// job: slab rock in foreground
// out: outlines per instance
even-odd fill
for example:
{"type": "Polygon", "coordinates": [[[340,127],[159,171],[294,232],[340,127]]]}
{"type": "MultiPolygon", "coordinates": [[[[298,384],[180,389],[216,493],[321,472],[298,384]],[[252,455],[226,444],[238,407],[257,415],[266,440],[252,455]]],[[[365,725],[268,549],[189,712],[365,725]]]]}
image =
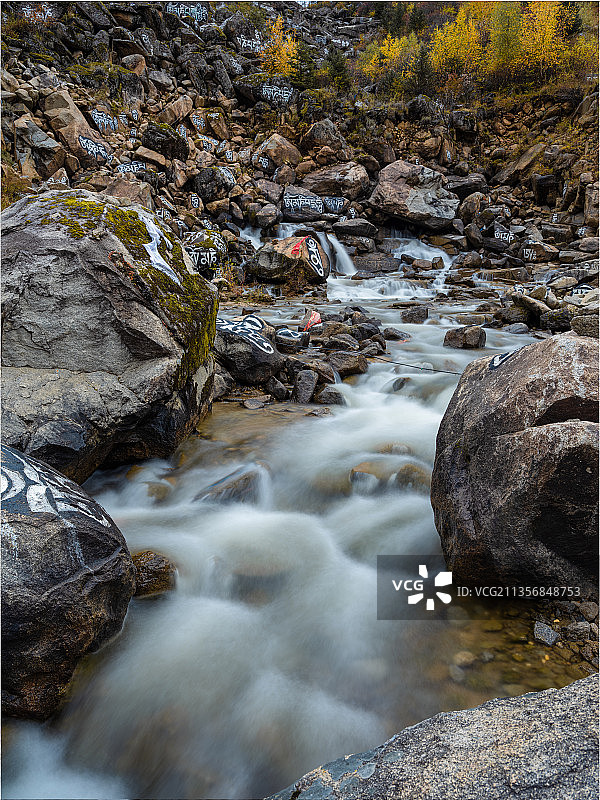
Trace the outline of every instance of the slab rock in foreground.
{"type": "Polygon", "coordinates": [[[466,367],[439,427],[432,483],[431,500],[446,562],[458,585],[580,586],[582,593],[592,597],[597,591],[598,521],[598,340],[566,333],[523,347],[515,352],[476,360],[466,367]]]}
{"type": "Polygon", "coordinates": [[[95,649],[120,630],[131,597],[135,589],[135,569],[123,536],[105,511],[78,486],[47,465],[2,445],[2,711],[9,716],[46,719],[59,707],[75,667],[84,654],[95,649]]]}
{"type": "Polygon", "coordinates": [[[20,200],[2,214],[3,363],[3,442],[49,463],[80,483],[109,458],[111,463],[151,457],[168,457],[207,409],[214,367],[210,350],[214,337],[217,298],[215,290],[193,271],[192,262],[172,233],[147,209],[81,190],[52,192],[20,200]]]}
{"type": "Polygon", "coordinates": [[[268,800],[431,800],[597,800],[598,770],[597,756],[598,738],[597,712],[598,678],[594,675],[576,682],[562,689],[552,689],[515,698],[496,699],[469,710],[440,714],[404,730],[374,750],[342,758],[318,768],[268,800]]]}

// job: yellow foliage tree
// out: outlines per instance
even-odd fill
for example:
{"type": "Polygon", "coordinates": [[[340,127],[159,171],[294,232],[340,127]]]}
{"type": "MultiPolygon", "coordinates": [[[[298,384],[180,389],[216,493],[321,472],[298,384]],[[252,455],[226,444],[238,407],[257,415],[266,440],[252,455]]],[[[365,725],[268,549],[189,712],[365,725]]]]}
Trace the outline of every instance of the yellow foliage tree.
{"type": "Polygon", "coordinates": [[[485,54],[485,70],[487,74],[507,78],[511,75],[514,65],[521,58],[521,42],[520,38],[522,21],[520,4],[516,2],[497,2],[492,4],[489,34],[489,41],[485,54]]]}
{"type": "Polygon", "coordinates": [[[564,6],[558,2],[530,2],[523,12],[519,39],[520,53],[515,65],[522,71],[532,73],[543,80],[559,70],[567,55],[567,45],[565,41],[563,28],[564,20],[564,6]]]}
{"type": "Polygon", "coordinates": [[[361,64],[362,71],[372,80],[378,80],[391,72],[402,74],[409,68],[419,49],[418,38],[412,33],[407,37],[395,38],[388,34],[380,45],[372,45],[365,53],[365,58],[361,64]]]}
{"type": "Polygon", "coordinates": [[[270,75],[292,76],[295,69],[295,60],[297,49],[297,45],[293,34],[284,30],[283,18],[279,15],[274,22],[267,25],[267,40],[260,54],[260,58],[262,70],[270,75]]]}
{"type": "Polygon", "coordinates": [[[441,75],[452,73],[475,72],[479,70],[483,59],[483,51],[481,31],[482,24],[471,11],[476,10],[480,14],[482,9],[470,9],[471,5],[477,7],[488,5],[484,3],[470,3],[461,8],[454,21],[446,23],[442,28],[437,28],[433,34],[430,54],[432,66],[441,75]]]}

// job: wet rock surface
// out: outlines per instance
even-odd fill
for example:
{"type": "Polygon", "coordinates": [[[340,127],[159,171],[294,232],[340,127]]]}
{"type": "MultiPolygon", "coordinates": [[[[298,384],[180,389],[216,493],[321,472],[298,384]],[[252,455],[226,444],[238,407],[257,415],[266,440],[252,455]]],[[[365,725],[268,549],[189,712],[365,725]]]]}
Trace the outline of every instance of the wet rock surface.
{"type": "MultiPolygon", "coordinates": [[[[380,19],[338,4],[304,7],[191,4],[34,4],[3,3],[3,208],[30,192],[41,202],[82,189],[110,209],[101,223],[88,207],[51,210],[41,271],[35,241],[43,232],[21,228],[9,264],[3,434],[9,442],[47,459],[80,481],[97,467],[154,456],[169,458],[215,399],[215,417],[227,406],[244,434],[234,445],[245,453],[251,432],[260,439],[274,417],[323,416],[323,433],[345,412],[358,412],[364,391],[381,368],[382,426],[398,401],[430,408],[448,374],[458,374],[479,346],[494,349],[515,334],[543,345],[567,330],[584,349],[598,337],[598,260],[597,83],[570,90],[549,86],[524,96],[488,95],[477,108],[420,95],[400,102],[380,95],[382,86],[298,89],[296,80],[260,71],[265,26],[281,14],[323,76],[325,49],[351,60],[382,30],[380,19]],[[183,292],[163,273],[148,281],[148,259],[172,264],[182,250],[183,292]],[[127,215],[125,249],[105,226],[115,197],[127,215]],[[188,276],[213,282],[203,310],[190,300],[188,276]],[[214,348],[205,312],[219,293],[221,325],[214,348]],[[163,233],[157,239],[138,228],[142,208],[163,233]],[[345,306],[361,296],[369,307],[345,306]],[[211,348],[218,360],[213,382],[211,348]]],[[[511,578],[518,563],[520,581],[544,574],[581,581],[593,546],[584,531],[594,513],[591,491],[597,427],[586,404],[561,396],[555,380],[587,382],[587,354],[568,378],[568,358],[551,361],[515,385],[511,416],[495,427],[479,412],[488,403],[486,373],[469,372],[471,397],[444,467],[443,510],[454,520],[446,551],[460,570],[511,578]],[[555,398],[533,421],[518,414],[526,396],[555,398]],[[503,547],[505,527],[517,532],[503,547]],[[481,523],[483,539],[470,537],[481,523]]],[[[574,679],[598,666],[598,608],[593,596],[573,600],[541,601],[529,612],[483,623],[482,645],[462,627],[447,633],[448,655],[437,640],[423,658],[419,684],[444,677],[452,686],[437,708],[472,706],[494,693],[515,695],[574,679]]],[[[343,718],[340,753],[383,740],[384,733],[349,739],[345,729],[358,701],[382,691],[417,708],[411,719],[385,724],[388,732],[423,717],[426,697],[406,690],[410,670],[382,678],[382,660],[362,657],[349,664],[322,665],[313,676],[321,694],[311,713],[297,701],[290,735],[281,709],[270,718],[257,700],[248,739],[252,756],[241,772],[268,776],[310,751],[289,777],[325,760],[330,725],[343,718]],[[331,674],[346,694],[331,712],[321,676],[331,674]],[[308,745],[303,730],[322,713],[308,745]]],[[[194,685],[185,685],[185,699],[139,719],[170,681],[170,674],[129,709],[130,736],[115,735],[108,768],[127,762],[132,747],[140,785],[114,794],[211,795],[220,756],[231,774],[245,720],[216,743],[212,728],[208,761],[184,748],[210,724],[210,709],[194,707],[194,685]]],[[[422,463],[409,444],[393,441],[350,460],[339,475],[324,467],[305,497],[376,500],[372,537],[395,494],[428,511],[431,447],[422,463]]],[[[242,503],[242,533],[265,501],[266,471],[254,457],[198,481],[190,495],[195,516],[236,513],[242,503]]],[[[258,607],[279,597],[291,571],[244,554],[232,574],[232,599],[258,607]]],[[[180,553],[156,550],[139,553],[138,590],[166,587],[180,553]]],[[[395,790],[369,782],[370,761],[342,774],[345,797],[365,786],[377,797],[395,790]]],[[[180,488],[161,478],[136,489],[163,513],[180,488]]],[[[116,730],[106,716],[108,681],[90,718],[95,760],[98,729],[116,730]]],[[[221,636],[204,636],[196,670],[210,662],[229,675],[241,654],[238,642],[222,670],[207,654],[221,636]]],[[[522,764],[532,760],[536,739],[509,777],[511,789],[533,792],[522,764]]],[[[507,780],[483,759],[477,776],[489,773],[493,792],[507,780]]],[[[157,611],[179,595],[179,586],[168,596],[133,603],[157,611]]],[[[556,770],[543,773],[562,798],[561,749],[556,770]]],[[[312,542],[311,510],[302,505],[302,541],[312,542]]],[[[218,445],[208,437],[197,460],[210,462],[218,445]]],[[[362,440],[365,428],[348,426],[339,441],[362,440]]],[[[312,460],[320,464],[329,441],[315,439],[312,460]]],[[[116,704],[119,713],[138,692],[137,680],[116,704]]],[[[191,579],[195,557],[181,560],[181,580],[191,579]]],[[[212,618],[212,613],[185,617],[191,627],[212,618]]],[[[335,524],[351,535],[353,513],[335,524]]],[[[453,729],[448,740],[460,749],[462,730],[453,729]]],[[[218,708],[218,730],[227,716],[227,700],[218,708]]],[[[412,437],[410,413],[397,426],[412,437]]],[[[321,566],[322,552],[311,549],[308,561],[321,566]]],[[[142,686],[150,658],[134,673],[142,686]]],[[[347,544],[353,564],[363,545],[347,544]]],[[[371,730],[368,714],[356,730],[371,730]]],[[[498,373],[512,363],[498,357],[498,373]]],[[[177,530],[188,524],[177,510],[177,530]]],[[[292,506],[298,487],[287,487],[292,506]]],[[[293,457],[302,462],[304,441],[293,457]]]]}
{"type": "Polygon", "coordinates": [[[191,262],[158,219],[141,208],[120,205],[117,200],[80,191],[47,193],[43,199],[25,198],[4,213],[2,243],[4,308],[2,362],[4,367],[3,440],[9,445],[41,458],[81,482],[108,458],[116,462],[169,454],[206,411],[214,367],[210,352],[216,307],[216,291],[193,272],[191,262]]]}
{"type": "Polygon", "coordinates": [[[344,757],[323,766],[301,778],[286,790],[271,796],[268,800],[318,800],[328,798],[363,798],[384,797],[413,800],[438,797],[450,800],[470,800],[512,798],[517,784],[520,797],[533,799],[580,798],[592,800],[597,792],[596,754],[598,730],[595,718],[598,690],[597,675],[576,682],[562,689],[529,694],[522,697],[496,699],[470,710],[438,715],[404,730],[374,750],[344,757]],[[508,769],[512,777],[510,783],[505,780],[508,769]]]}

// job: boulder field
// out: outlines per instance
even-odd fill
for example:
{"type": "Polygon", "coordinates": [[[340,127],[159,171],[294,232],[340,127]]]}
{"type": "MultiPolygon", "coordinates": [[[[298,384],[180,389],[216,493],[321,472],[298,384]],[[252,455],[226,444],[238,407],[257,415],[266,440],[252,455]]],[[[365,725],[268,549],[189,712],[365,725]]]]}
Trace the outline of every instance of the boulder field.
{"type": "MultiPolygon", "coordinates": [[[[372,16],[357,17],[351,3],[318,5],[57,3],[25,5],[3,3],[2,131],[3,406],[2,410],[3,708],[5,715],[46,721],[61,708],[78,663],[120,631],[130,598],[172,588],[177,567],[159,553],[143,551],[132,560],[124,538],[108,514],[79,487],[96,469],[154,458],[169,458],[216,401],[243,390],[251,410],[277,400],[332,406],[346,403],[335,383],[367,372],[370,358],[385,358],[387,342],[410,342],[412,333],[387,327],[359,305],[325,305],[327,280],[344,273],[342,255],[355,265],[354,281],[390,278],[430,292],[428,302],[396,302],[399,325],[437,324],[433,304],[464,305],[442,343],[449,357],[485,347],[488,329],[540,338],[515,352],[475,360],[465,369],[439,428],[430,498],[447,565],[464,585],[572,585],[583,591],[564,642],[585,641],[587,663],[598,665],[591,632],[597,624],[598,336],[598,252],[597,79],[577,87],[548,86],[526,96],[444,104],[422,94],[403,100],[317,88],[297,87],[288,76],[267,74],[259,60],[264,32],[257,18],[281,14],[317,59],[333,45],[351,58],[381,23],[372,16]],[[260,316],[260,306],[281,297],[304,299],[293,324],[270,326],[260,316]],[[444,257],[417,258],[389,243],[409,236],[441,250],[444,257]]],[[[590,677],[559,690],[494,700],[472,709],[439,715],[406,729],[373,751],[341,758],[302,777],[270,800],[393,798],[412,800],[586,800],[596,796],[597,678],[590,677]]],[[[259,493],[259,467],[236,472],[199,491],[196,499],[248,502],[259,493]]],[[[396,485],[428,493],[428,475],[397,472],[396,485]]],[[[549,619],[535,622],[534,639],[550,647],[560,637],[549,619]]],[[[357,484],[373,468],[364,462],[352,470],[357,484]]]]}

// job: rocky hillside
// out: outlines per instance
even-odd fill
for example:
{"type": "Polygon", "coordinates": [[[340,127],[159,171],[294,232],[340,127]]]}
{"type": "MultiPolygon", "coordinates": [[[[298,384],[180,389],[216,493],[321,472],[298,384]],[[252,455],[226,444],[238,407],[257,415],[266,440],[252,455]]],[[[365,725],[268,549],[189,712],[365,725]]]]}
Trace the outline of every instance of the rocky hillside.
{"type": "MultiPolygon", "coordinates": [[[[3,206],[27,193],[77,188],[130,201],[155,211],[189,252],[197,269],[211,279],[217,271],[223,297],[241,296],[240,286],[272,282],[271,258],[249,262],[255,251],[238,232],[250,224],[272,235],[278,222],[317,223],[315,230],[335,230],[364,276],[381,274],[384,261],[378,252],[383,226],[408,226],[451,254],[460,254],[446,283],[469,289],[474,275],[500,281],[509,287],[551,272],[551,297],[515,297],[509,307],[495,312],[497,324],[518,321],[556,331],[569,330],[573,319],[582,317],[580,284],[592,287],[597,271],[598,184],[596,119],[598,103],[595,83],[537,89],[525,96],[487,95],[468,107],[422,96],[391,102],[365,90],[300,89],[291,78],[263,73],[260,55],[265,46],[265,23],[281,15],[317,63],[333,47],[351,59],[379,29],[376,18],[358,15],[356,4],[325,4],[305,9],[298,5],[95,3],[21,5],[3,4],[3,206]],[[376,224],[378,230],[351,222],[357,217],[376,224]]],[[[427,265],[404,265],[405,278],[427,279],[427,265]]],[[[306,276],[323,281],[309,269],[290,283],[303,286],[306,276]]],[[[578,319],[574,329],[588,330],[587,322],[578,319]]]]}

